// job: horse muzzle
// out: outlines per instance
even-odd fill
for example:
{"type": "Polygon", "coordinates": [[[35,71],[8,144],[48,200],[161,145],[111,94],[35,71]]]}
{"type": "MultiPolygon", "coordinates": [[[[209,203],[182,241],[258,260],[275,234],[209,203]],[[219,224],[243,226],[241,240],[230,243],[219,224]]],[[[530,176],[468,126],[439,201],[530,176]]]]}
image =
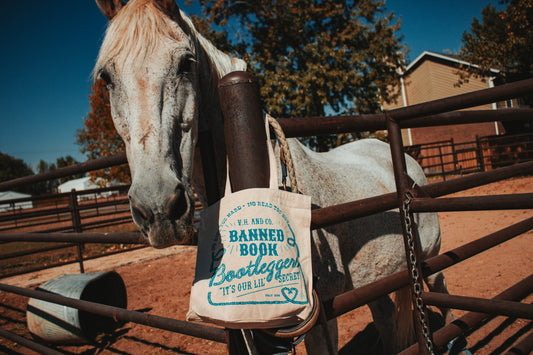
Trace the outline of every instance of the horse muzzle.
{"type": "Polygon", "coordinates": [[[167,197],[157,197],[157,192],[152,195],[137,193],[140,189],[132,187],[129,194],[131,211],[133,219],[143,234],[148,240],[151,246],[155,248],[164,248],[173,245],[191,243],[195,240],[195,232],[193,227],[194,205],[194,201],[182,184],[178,184],[171,195],[167,197]]]}

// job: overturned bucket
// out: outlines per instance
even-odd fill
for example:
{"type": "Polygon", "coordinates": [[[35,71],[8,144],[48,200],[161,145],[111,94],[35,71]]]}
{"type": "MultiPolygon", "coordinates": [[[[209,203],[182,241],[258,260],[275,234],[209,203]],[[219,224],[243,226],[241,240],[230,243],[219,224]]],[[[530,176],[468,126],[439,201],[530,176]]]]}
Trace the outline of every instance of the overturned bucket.
{"type": "MultiPolygon", "coordinates": [[[[32,298],[28,301],[27,312],[27,324],[29,332],[35,337],[50,343],[82,343],[93,339],[100,333],[112,332],[123,324],[112,319],[65,306],[32,298]]],[[[105,272],[101,273],[75,274],[61,276],[45,283],[39,289],[67,297],[123,308],[127,308],[127,297],[125,285],[119,274],[115,272],[105,272]]]]}

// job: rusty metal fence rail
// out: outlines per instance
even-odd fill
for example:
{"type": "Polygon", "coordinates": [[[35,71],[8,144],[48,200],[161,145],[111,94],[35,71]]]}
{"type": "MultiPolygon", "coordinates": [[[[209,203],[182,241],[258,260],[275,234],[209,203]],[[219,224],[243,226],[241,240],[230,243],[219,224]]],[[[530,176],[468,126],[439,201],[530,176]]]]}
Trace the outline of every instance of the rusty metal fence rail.
{"type": "MultiPolygon", "coordinates": [[[[22,228],[39,227],[40,232],[75,231],[76,226],[71,223],[75,214],[79,214],[81,219],[112,216],[129,211],[129,201],[124,195],[129,190],[129,185],[117,185],[119,186],[78,191],[74,190],[70,192],[43,195],[2,201],[2,204],[11,206],[0,213],[0,232],[8,232],[22,228]],[[67,224],[59,227],[56,225],[65,221],[67,224]],[[24,203],[31,203],[31,208],[27,205],[23,209],[24,203]],[[74,199],[76,200],[74,204],[70,203],[74,199]]],[[[88,221],[79,226],[85,230],[105,225],[110,225],[127,221],[127,217],[116,220],[106,218],[95,222],[88,221]]]]}
{"type": "MultiPolygon", "coordinates": [[[[95,229],[132,223],[128,198],[119,195],[127,191],[129,186],[122,185],[112,187],[79,191],[73,190],[67,193],[51,194],[28,198],[3,201],[3,203],[15,206],[31,201],[33,208],[21,210],[14,208],[0,214],[0,239],[0,243],[9,243],[1,238],[8,233],[22,233],[28,230],[38,230],[40,234],[58,232],[76,232],[89,231],[95,229]]],[[[85,248],[84,244],[72,239],[63,244],[41,247],[37,245],[30,245],[21,249],[20,244],[5,245],[0,255],[0,263],[4,266],[0,272],[0,278],[4,278],[69,264],[78,263],[80,268],[80,272],[84,272],[84,261],[139,248],[139,246],[131,246],[108,249],[100,248],[85,248]],[[16,267],[9,267],[9,259],[20,258],[16,267]],[[59,262],[51,259],[51,253],[62,256],[59,262]],[[13,252],[5,252],[5,250],[17,250],[13,252]],[[41,265],[35,266],[40,261],[41,265]]],[[[15,239],[11,242],[21,242],[15,239]]]]}
{"type": "MultiPolygon", "coordinates": [[[[286,119],[278,120],[288,137],[384,129],[388,130],[397,188],[397,192],[312,211],[312,225],[314,229],[395,208],[402,208],[408,195],[413,195],[408,212],[400,214],[405,221],[412,212],[481,209],[533,208],[532,194],[487,197],[481,201],[464,198],[434,199],[437,197],[511,177],[533,173],[533,162],[528,162],[421,187],[421,191],[412,191],[406,175],[400,129],[406,127],[436,126],[469,122],[483,122],[524,119],[531,119],[533,109],[516,109],[512,110],[449,112],[464,108],[499,101],[533,92],[533,79],[394,110],[381,114],[338,117],[321,117],[286,119]]],[[[418,270],[424,276],[441,270],[532,229],[533,219],[531,218],[428,260],[421,260],[417,257],[413,267],[368,285],[335,297],[324,304],[328,318],[336,317],[406,285],[413,287],[413,270],[418,270]]],[[[417,326],[418,343],[403,352],[424,354],[443,345],[488,316],[476,312],[487,312],[533,319],[533,306],[509,300],[519,300],[533,291],[533,277],[530,276],[518,284],[503,292],[490,301],[475,299],[467,299],[452,295],[439,295],[423,292],[413,299],[414,304],[422,303],[422,307],[415,307],[415,314],[429,304],[444,304],[450,307],[472,311],[456,322],[451,323],[434,334],[424,335],[420,326],[417,326]]],[[[105,309],[93,304],[74,304],[71,299],[55,299],[54,302],[121,319],[222,342],[228,342],[224,329],[193,325],[188,323],[121,309],[105,309]]],[[[95,242],[105,237],[96,234],[1,234],[0,240],[50,240],[95,242]]],[[[47,174],[0,183],[0,191],[20,185],[80,172],[69,166],[47,174]]],[[[125,155],[121,155],[82,164],[80,169],[90,170],[125,163],[125,155]]],[[[200,140],[206,174],[213,173],[210,152],[212,145],[204,132],[200,140]]],[[[0,283],[0,289],[15,293],[43,299],[50,295],[37,291],[21,289],[0,283]]],[[[107,234],[104,239],[109,241],[139,243],[139,235],[129,234],[107,234]]],[[[530,335],[516,347],[531,350],[530,335]]],[[[207,199],[215,202],[217,190],[213,189],[207,199]]],[[[241,94],[254,95],[252,87],[250,92],[245,88],[241,94]]],[[[233,83],[237,87],[241,85],[238,80],[233,83]]],[[[257,116],[257,110],[252,110],[252,115],[257,116]]],[[[406,246],[410,242],[406,235],[406,246]]],[[[230,105],[228,110],[236,110],[230,105]]]]}

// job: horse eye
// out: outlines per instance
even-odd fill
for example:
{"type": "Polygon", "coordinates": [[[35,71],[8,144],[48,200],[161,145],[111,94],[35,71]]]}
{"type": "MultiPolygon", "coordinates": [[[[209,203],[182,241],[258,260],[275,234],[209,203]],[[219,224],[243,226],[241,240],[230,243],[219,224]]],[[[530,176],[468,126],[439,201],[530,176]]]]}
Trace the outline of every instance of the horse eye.
{"type": "Polygon", "coordinates": [[[196,62],[194,58],[190,57],[184,57],[180,62],[178,68],[178,74],[186,74],[192,72],[193,67],[196,62]]]}
{"type": "Polygon", "coordinates": [[[112,87],[112,82],[111,77],[107,71],[103,70],[99,72],[99,78],[101,78],[105,82],[109,89],[110,88],[112,87]]]}

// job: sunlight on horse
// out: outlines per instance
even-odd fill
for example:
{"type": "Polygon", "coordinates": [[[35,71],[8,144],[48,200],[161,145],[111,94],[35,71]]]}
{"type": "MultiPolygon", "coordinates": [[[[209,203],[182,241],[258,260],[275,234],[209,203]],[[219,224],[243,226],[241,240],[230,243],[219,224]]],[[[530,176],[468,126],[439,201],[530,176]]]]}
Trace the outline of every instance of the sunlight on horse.
{"type": "MultiPolygon", "coordinates": [[[[117,130],[125,142],[132,180],[129,196],[134,221],[153,246],[158,248],[189,241],[193,232],[192,218],[194,213],[193,186],[204,206],[206,201],[199,149],[196,144],[199,132],[210,130],[214,139],[220,191],[224,191],[225,181],[226,154],[222,120],[217,89],[217,81],[229,72],[246,68],[245,63],[218,50],[195,30],[191,20],[181,12],[174,0],[131,0],[126,5],[120,0],[96,0],[103,13],[111,20],[93,72],[106,81],[109,89],[112,115],[117,130]]],[[[342,292],[365,285],[405,268],[406,261],[399,215],[397,209],[313,231],[313,268],[317,281],[315,287],[322,300],[327,300],[342,292]]],[[[326,153],[314,153],[293,138],[287,141],[293,158],[299,190],[311,196],[314,206],[324,207],[396,191],[389,145],[375,140],[362,140],[345,145],[326,153]]],[[[396,315],[394,305],[389,297],[383,297],[369,304],[386,353],[393,353],[405,344],[405,334],[409,327],[396,327],[397,319],[411,319],[409,297],[402,297],[401,313],[396,315]]],[[[425,213],[414,215],[419,229],[423,259],[438,254],[440,247],[440,231],[437,214],[425,213]]],[[[326,353],[323,334],[315,328],[306,337],[307,353],[326,353]]],[[[422,170],[412,158],[406,156],[409,175],[419,186],[427,183],[422,170]]],[[[446,292],[444,277],[439,272],[427,280],[430,290],[446,292]]],[[[330,322],[330,330],[337,348],[336,320],[330,322]]]]}

